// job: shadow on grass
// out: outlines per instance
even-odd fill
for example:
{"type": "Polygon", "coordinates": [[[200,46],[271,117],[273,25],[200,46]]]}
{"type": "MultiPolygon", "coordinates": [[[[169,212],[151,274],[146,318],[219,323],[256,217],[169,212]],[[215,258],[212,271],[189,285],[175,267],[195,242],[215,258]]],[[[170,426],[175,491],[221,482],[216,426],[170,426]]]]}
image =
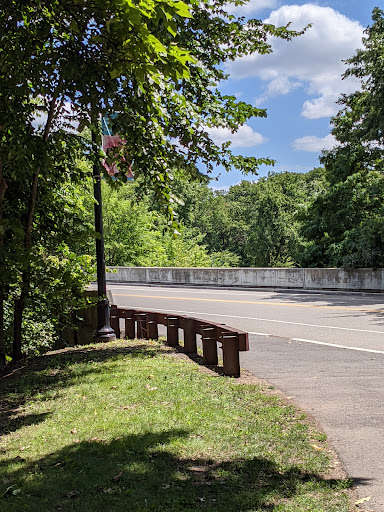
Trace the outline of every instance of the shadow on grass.
{"type": "Polygon", "coordinates": [[[0,466],[0,471],[5,477],[7,483],[1,485],[0,489],[7,512],[79,511],[84,512],[171,511],[175,512],[200,511],[238,512],[243,511],[273,511],[279,502],[289,499],[302,492],[303,484],[313,485],[313,491],[332,490],[340,487],[340,480],[324,480],[314,475],[304,473],[294,466],[284,472],[269,460],[261,458],[215,462],[207,459],[181,459],[172,452],[172,444],[190,436],[187,431],[173,430],[164,432],[125,436],[106,443],[99,438],[71,445],[30,465],[19,457],[8,468],[0,466]]]}
{"type": "Polygon", "coordinates": [[[32,360],[25,364],[19,364],[7,367],[0,379],[0,435],[6,434],[27,425],[38,424],[46,419],[47,414],[25,414],[22,409],[27,402],[37,397],[42,398],[54,390],[64,389],[71,385],[74,378],[78,379],[85,375],[104,372],[103,368],[93,364],[126,356],[130,358],[142,358],[155,357],[168,350],[165,346],[157,345],[150,347],[139,343],[135,345],[131,344],[127,346],[113,346],[103,345],[98,348],[90,347],[65,350],[50,353],[32,360]],[[70,368],[80,362],[81,368],[70,368]]]}

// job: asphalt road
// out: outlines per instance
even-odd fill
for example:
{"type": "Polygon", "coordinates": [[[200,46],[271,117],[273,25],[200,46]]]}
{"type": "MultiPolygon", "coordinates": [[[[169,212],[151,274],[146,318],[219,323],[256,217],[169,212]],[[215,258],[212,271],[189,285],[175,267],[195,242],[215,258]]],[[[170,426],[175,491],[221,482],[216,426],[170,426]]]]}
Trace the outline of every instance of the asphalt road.
{"type": "Polygon", "coordinates": [[[362,510],[384,512],[384,378],[384,299],[382,295],[338,294],[319,294],[240,290],[222,290],[195,288],[131,286],[110,283],[115,304],[122,306],[190,315],[237,327],[250,333],[250,351],[241,354],[241,366],[277,387],[319,421],[340,458],[349,477],[354,479],[360,498],[370,498],[362,510]]]}

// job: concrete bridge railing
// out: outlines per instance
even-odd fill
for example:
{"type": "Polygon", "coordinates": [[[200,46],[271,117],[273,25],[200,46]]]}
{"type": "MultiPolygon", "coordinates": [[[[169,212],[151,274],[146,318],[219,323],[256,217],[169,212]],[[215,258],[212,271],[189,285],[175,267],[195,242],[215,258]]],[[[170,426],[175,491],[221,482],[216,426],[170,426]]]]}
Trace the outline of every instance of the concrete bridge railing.
{"type": "Polygon", "coordinates": [[[384,269],[375,269],[363,268],[359,269],[321,268],[195,268],[173,267],[109,267],[111,271],[107,273],[107,282],[156,285],[175,285],[225,287],[267,288],[277,289],[310,290],[366,291],[373,292],[384,292],[384,269]]]}

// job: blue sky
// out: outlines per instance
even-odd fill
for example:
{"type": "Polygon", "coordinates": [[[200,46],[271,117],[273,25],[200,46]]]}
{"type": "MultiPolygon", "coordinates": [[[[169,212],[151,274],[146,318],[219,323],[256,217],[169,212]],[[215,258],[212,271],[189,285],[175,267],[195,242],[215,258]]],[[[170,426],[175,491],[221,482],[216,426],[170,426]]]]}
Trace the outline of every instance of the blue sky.
{"type": "MultiPolygon", "coordinates": [[[[357,48],[362,46],[361,41],[364,29],[371,24],[371,14],[374,7],[379,5],[378,0],[320,0],[316,2],[273,0],[250,0],[248,4],[232,9],[234,14],[258,18],[277,25],[284,25],[290,21],[293,29],[299,29],[311,23],[312,27],[302,36],[291,42],[286,42],[276,39],[272,40],[273,53],[269,55],[257,55],[245,57],[229,64],[226,69],[230,74],[230,80],[219,88],[223,94],[234,94],[237,98],[262,108],[267,108],[268,119],[252,119],[234,135],[222,130],[214,130],[211,134],[215,141],[231,140],[233,152],[245,155],[271,157],[277,161],[274,168],[266,167],[260,168],[259,176],[265,175],[269,170],[306,172],[319,165],[318,159],[322,148],[330,149],[334,143],[330,131],[330,118],[337,113],[339,107],[335,103],[341,93],[349,93],[358,88],[358,83],[353,79],[341,80],[341,75],[346,68],[342,60],[353,56],[357,48]]],[[[240,172],[222,173],[217,181],[210,184],[215,188],[227,188],[245,178],[240,172]]]]}

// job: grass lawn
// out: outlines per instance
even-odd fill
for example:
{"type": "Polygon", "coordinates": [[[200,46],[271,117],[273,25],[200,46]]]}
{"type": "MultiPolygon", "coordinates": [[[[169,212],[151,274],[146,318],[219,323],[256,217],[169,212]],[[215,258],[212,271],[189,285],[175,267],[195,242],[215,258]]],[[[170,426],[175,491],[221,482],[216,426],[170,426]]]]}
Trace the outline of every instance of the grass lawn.
{"type": "Polygon", "coordinates": [[[3,378],[0,387],[0,512],[76,512],[190,511],[231,512],[281,511],[346,512],[352,510],[347,489],[349,482],[331,475],[332,464],[323,434],[316,431],[295,408],[256,384],[247,384],[208,372],[158,342],[143,342],[135,340],[109,343],[50,353],[31,362],[29,366],[3,378]]]}

